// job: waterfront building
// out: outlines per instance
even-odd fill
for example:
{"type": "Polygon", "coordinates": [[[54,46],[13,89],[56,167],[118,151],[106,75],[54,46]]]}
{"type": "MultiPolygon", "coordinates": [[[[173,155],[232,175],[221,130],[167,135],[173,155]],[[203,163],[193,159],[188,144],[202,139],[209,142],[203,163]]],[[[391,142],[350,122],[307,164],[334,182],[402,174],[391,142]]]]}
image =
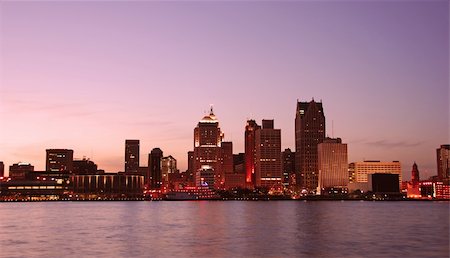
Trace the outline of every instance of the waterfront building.
{"type": "Polygon", "coordinates": [[[0,161],[0,178],[5,176],[4,171],[4,165],[3,161],[0,161]]]}
{"type": "Polygon", "coordinates": [[[162,169],[161,169],[163,154],[162,150],[159,148],[154,148],[151,152],[148,157],[148,166],[149,170],[148,175],[150,188],[153,189],[161,189],[162,183],[162,169]]]}
{"type": "Polygon", "coordinates": [[[289,147],[282,152],[282,166],[283,178],[282,182],[285,187],[289,186],[291,180],[291,176],[295,174],[295,152],[292,152],[289,147]]]}
{"type": "Polygon", "coordinates": [[[343,144],[341,139],[339,138],[334,139],[330,138],[326,138],[323,142],[318,145],[318,164],[319,168],[318,185],[318,193],[322,195],[322,191],[326,191],[330,188],[337,189],[346,189],[348,184],[348,163],[347,144],[343,144]]]}
{"type": "Polygon", "coordinates": [[[223,188],[224,182],[224,175],[220,160],[222,141],[224,136],[220,129],[218,120],[214,114],[212,107],[211,107],[209,115],[204,116],[198,123],[197,127],[194,130],[194,164],[193,168],[195,172],[194,175],[194,181],[198,184],[202,179],[197,177],[199,176],[201,171],[214,171],[214,187],[218,189],[223,188]]]}
{"type": "Polygon", "coordinates": [[[229,174],[233,174],[234,172],[234,168],[233,163],[234,165],[233,158],[233,146],[232,142],[224,141],[223,141],[221,146],[220,161],[220,166],[222,167],[222,171],[224,175],[229,174]]]}
{"type": "Polygon", "coordinates": [[[450,144],[445,144],[447,145],[442,145],[436,150],[437,158],[437,167],[438,177],[440,181],[441,179],[444,183],[449,184],[450,174],[450,144]]]}
{"type": "Polygon", "coordinates": [[[256,130],[255,135],[255,187],[264,187],[269,188],[282,183],[281,151],[281,129],[274,129],[274,120],[262,120],[262,128],[256,130]]]}
{"type": "Polygon", "coordinates": [[[382,173],[395,174],[399,175],[399,188],[401,188],[401,182],[402,178],[401,171],[401,163],[398,161],[386,162],[382,162],[378,160],[371,160],[373,161],[367,160],[369,161],[355,162],[349,164],[349,172],[352,178],[351,182],[356,183],[368,183],[368,175],[378,173],[382,173]]]}
{"type": "Polygon", "coordinates": [[[133,174],[133,173],[137,174],[139,170],[140,145],[140,141],[138,140],[126,140],[125,143],[125,173],[133,174]]]}
{"type": "Polygon", "coordinates": [[[314,99],[309,102],[301,102],[297,101],[296,115],[295,120],[295,148],[296,146],[295,155],[296,155],[295,162],[297,178],[297,183],[303,188],[311,192],[316,190],[318,183],[318,144],[322,143],[325,138],[325,119],[322,102],[315,102],[314,99]]]}
{"type": "Polygon", "coordinates": [[[194,170],[195,172],[194,165],[194,151],[190,151],[186,154],[188,154],[188,168],[186,172],[186,179],[188,183],[190,183],[191,186],[195,186],[195,181],[194,179],[195,175],[194,170]]]}
{"type": "Polygon", "coordinates": [[[97,164],[90,160],[85,158],[84,158],[80,160],[73,160],[73,174],[96,174],[98,169],[97,164]]]}
{"type": "Polygon", "coordinates": [[[414,162],[411,173],[411,184],[414,185],[418,185],[420,181],[419,172],[417,164],[414,162]]]}
{"type": "Polygon", "coordinates": [[[172,178],[177,178],[179,177],[175,175],[178,174],[177,164],[177,160],[172,156],[170,155],[162,158],[161,163],[161,176],[162,186],[166,188],[166,189],[169,188],[170,182],[172,178]]]}
{"type": "Polygon", "coordinates": [[[12,180],[28,180],[32,178],[31,174],[34,170],[34,166],[29,163],[21,162],[13,164],[9,168],[9,178],[12,180]]]}
{"type": "Polygon", "coordinates": [[[247,186],[251,188],[255,187],[256,183],[255,173],[256,147],[256,131],[261,128],[256,122],[255,120],[248,120],[245,129],[245,162],[246,180],[247,186]]]}
{"type": "Polygon", "coordinates": [[[46,152],[46,171],[50,171],[57,172],[57,171],[71,173],[73,172],[73,150],[69,149],[47,149],[46,152]]]}

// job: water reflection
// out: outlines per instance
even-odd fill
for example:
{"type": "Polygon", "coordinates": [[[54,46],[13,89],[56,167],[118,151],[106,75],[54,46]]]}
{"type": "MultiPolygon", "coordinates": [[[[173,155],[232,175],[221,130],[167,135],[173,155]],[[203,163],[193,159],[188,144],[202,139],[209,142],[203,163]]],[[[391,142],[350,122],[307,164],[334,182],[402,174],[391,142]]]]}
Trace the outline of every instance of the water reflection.
{"type": "Polygon", "coordinates": [[[187,256],[210,257],[270,257],[317,256],[321,257],[352,256],[366,257],[371,256],[406,256],[447,257],[449,252],[449,202],[438,203],[428,202],[316,202],[275,201],[265,202],[204,202],[67,202],[35,203],[0,203],[0,238],[1,256],[10,257],[75,257],[84,256],[107,257],[160,257],[187,256]]]}

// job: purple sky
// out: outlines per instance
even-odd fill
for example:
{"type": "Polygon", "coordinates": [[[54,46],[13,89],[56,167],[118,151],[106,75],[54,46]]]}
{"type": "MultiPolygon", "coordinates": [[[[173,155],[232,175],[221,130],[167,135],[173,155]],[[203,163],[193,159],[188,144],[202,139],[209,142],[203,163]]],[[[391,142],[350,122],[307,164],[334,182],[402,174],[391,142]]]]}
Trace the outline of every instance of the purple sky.
{"type": "Polygon", "coordinates": [[[398,160],[402,162],[405,180],[409,178],[412,162],[418,163],[422,178],[436,174],[436,148],[449,141],[449,1],[373,1],[201,2],[39,1],[1,1],[0,6],[0,158],[8,166],[18,161],[31,162],[37,170],[45,170],[45,148],[73,148],[76,158],[89,157],[107,171],[123,171],[125,139],[141,139],[141,166],[145,166],[150,149],[157,147],[178,159],[180,169],[187,169],[187,151],[193,150],[193,129],[212,103],[226,139],[234,142],[234,153],[243,152],[245,123],[247,119],[275,119],[275,127],[282,129],[282,147],[294,149],[294,123],[296,100],[322,100],[327,121],[327,132],[331,137],[334,120],[334,135],[349,144],[349,162],[367,159],[398,160]]]}

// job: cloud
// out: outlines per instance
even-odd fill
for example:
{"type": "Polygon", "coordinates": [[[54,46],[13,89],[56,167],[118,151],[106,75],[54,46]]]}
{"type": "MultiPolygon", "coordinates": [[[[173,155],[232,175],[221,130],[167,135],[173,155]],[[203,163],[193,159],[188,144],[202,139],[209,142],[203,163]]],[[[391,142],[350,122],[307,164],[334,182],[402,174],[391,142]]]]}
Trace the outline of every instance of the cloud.
{"type": "Polygon", "coordinates": [[[421,145],[424,143],[421,141],[407,141],[403,140],[399,141],[393,141],[382,139],[384,140],[370,141],[362,142],[366,145],[383,148],[405,148],[416,147],[421,145]]]}

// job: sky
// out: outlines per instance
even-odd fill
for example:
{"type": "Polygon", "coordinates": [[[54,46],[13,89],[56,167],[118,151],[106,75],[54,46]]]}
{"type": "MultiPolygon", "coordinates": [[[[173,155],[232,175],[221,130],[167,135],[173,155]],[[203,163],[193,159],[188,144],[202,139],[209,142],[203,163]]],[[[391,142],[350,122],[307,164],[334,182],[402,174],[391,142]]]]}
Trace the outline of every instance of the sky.
{"type": "Polygon", "coordinates": [[[349,162],[368,160],[401,161],[404,179],[409,179],[413,162],[417,162],[422,179],[436,174],[436,148],[449,142],[449,2],[444,0],[418,1],[334,1],[91,1],[0,1],[0,157],[6,168],[19,161],[32,163],[36,170],[45,170],[45,150],[52,148],[73,148],[75,158],[88,157],[108,172],[123,171],[125,139],[139,139],[141,143],[141,166],[146,166],[148,153],[155,147],[161,148],[166,156],[171,155],[175,157],[181,170],[187,169],[187,152],[193,149],[193,130],[212,103],[226,140],[233,142],[233,153],[244,152],[244,130],[247,119],[275,119],[275,127],[282,130],[282,148],[294,148],[294,124],[296,101],[322,101],[326,118],[327,135],[341,138],[348,146],[349,162]]]}

